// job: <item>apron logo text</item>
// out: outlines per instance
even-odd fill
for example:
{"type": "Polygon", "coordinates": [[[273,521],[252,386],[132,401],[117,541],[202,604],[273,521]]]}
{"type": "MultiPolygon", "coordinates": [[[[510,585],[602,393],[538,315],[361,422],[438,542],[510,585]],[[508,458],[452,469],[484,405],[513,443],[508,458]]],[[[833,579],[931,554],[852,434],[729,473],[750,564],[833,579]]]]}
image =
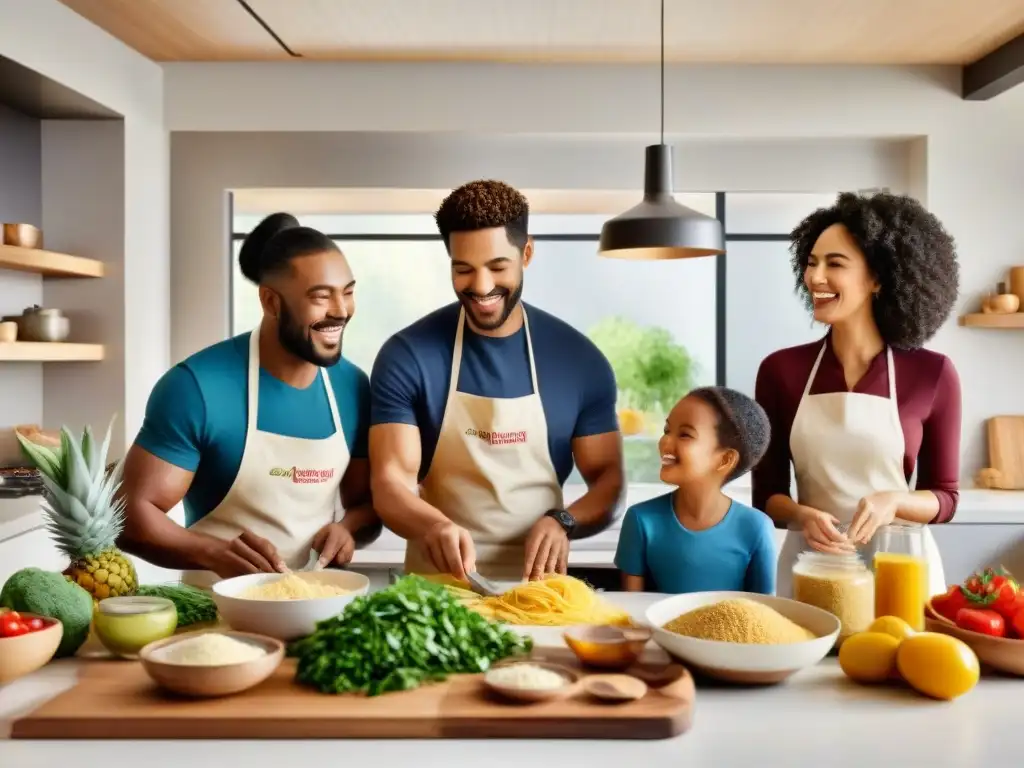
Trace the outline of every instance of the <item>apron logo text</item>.
{"type": "Polygon", "coordinates": [[[527,442],[527,430],[507,431],[493,431],[493,432],[468,428],[465,434],[468,436],[475,436],[479,438],[490,445],[508,445],[523,444],[527,442]]]}
{"type": "Polygon", "coordinates": [[[335,476],[336,468],[320,469],[299,469],[295,467],[287,468],[276,467],[271,469],[269,473],[270,477],[280,477],[292,480],[293,483],[300,484],[321,484],[329,481],[335,476]]]}

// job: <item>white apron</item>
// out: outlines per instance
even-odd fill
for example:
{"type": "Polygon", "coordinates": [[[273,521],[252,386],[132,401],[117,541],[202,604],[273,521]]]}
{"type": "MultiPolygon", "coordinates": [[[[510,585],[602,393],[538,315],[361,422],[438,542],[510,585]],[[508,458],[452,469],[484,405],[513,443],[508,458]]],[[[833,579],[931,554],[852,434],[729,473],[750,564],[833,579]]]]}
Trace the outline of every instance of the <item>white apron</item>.
{"type": "MultiPolygon", "coordinates": [[[[465,310],[461,309],[452,360],[451,379],[437,445],[427,474],[420,487],[420,496],[456,524],[468,530],[476,547],[477,571],[489,579],[521,580],[525,558],[524,541],[532,526],[550,509],[563,508],[562,489],[550,456],[546,421],[540,396],[525,306],[523,310],[533,394],[514,398],[490,398],[457,391],[463,348],[465,310]]],[[[404,569],[406,573],[436,574],[428,554],[412,541],[407,543],[404,569]]]]}
{"type": "MultiPolygon", "coordinates": [[[[189,529],[223,540],[235,539],[244,529],[271,541],[290,569],[299,570],[308,565],[313,538],[321,527],[334,521],[340,506],[340,488],[350,457],[336,402],[327,371],[321,367],[318,374],[326,390],[335,430],[331,436],[324,439],[307,439],[283,436],[258,430],[259,396],[259,325],[252,332],[249,344],[247,426],[243,455],[238,472],[228,492],[216,508],[192,525],[189,529]]],[[[182,581],[201,588],[208,588],[221,579],[214,572],[185,570],[182,581]]]]}
{"type": "MultiPolygon", "coordinates": [[[[905,443],[899,416],[895,380],[895,368],[891,349],[887,349],[889,399],[860,393],[844,392],[810,395],[811,388],[827,345],[827,340],[818,355],[805,386],[790,432],[790,447],[796,479],[798,503],[833,514],[844,525],[851,523],[861,498],[877,492],[906,492],[910,490],[903,467],[905,443]]],[[[779,555],[777,577],[777,595],[792,598],[792,569],[798,554],[810,548],[801,530],[788,530],[779,555]]],[[[928,562],[929,588],[932,595],[946,591],[941,555],[927,524],[924,531],[924,553],[928,562]]],[[[870,569],[873,559],[879,538],[877,534],[871,542],[858,549],[870,569]]],[[[897,519],[892,524],[917,525],[897,519]]]]}

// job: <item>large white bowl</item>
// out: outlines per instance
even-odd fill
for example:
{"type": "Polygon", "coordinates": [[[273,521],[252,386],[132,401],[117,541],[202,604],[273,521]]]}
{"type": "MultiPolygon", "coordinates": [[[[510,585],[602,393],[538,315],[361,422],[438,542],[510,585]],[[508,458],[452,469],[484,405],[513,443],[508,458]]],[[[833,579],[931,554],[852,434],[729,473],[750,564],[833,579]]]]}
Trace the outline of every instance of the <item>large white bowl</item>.
{"type": "Polygon", "coordinates": [[[256,600],[238,597],[244,591],[256,585],[279,578],[282,574],[254,574],[227,579],[212,585],[213,596],[221,618],[234,630],[253,633],[288,641],[307,636],[315,630],[316,623],[340,614],[353,599],[368,592],[370,581],[365,575],[345,570],[326,569],[315,573],[304,573],[305,578],[314,579],[350,590],[348,594],[323,598],[296,600],[256,600]]]}
{"type": "Polygon", "coordinates": [[[646,613],[646,620],[653,630],[653,640],[668,653],[708,676],[733,682],[762,684],[780,682],[799,670],[815,665],[827,655],[834,645],[841,626],[839,619],[829,612],[791,599],[744,592],[723,591],[681,594],[664,599],[650,606],[646,613]],[[743,598],[765,604],[813,633],[817,639],[804,642],[774,645],[733,643],[692,638],[667,631],[662,627],[668,622],[689,611],[725,600],[743,598]]]}

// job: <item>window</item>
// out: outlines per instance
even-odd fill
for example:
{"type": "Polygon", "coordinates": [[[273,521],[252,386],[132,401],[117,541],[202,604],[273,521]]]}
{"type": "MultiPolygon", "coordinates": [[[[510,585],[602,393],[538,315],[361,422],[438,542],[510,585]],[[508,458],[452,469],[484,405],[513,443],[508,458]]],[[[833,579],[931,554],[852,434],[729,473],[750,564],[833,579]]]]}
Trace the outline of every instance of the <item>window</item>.
{"type": "MultiPolygon", "coordinates": [[[[530,219],[537,252],[524,278],[524,300],[558,316],[592,338],[608,357],[620,381],[618,411],[624,434],[627,473],[631,486],[653,484],[660,493],[658,444],[667,410],[691,387],[715,384],[718,349],[716,322],[716,263],[714,259],[646,263],[597,258],[597,237],[608,214],[534,214],[530,219]],[[658,365],[644,365],[653,358],[658,365]]],[[[333,236],[346,255],[358,280],[355,321],[345,337],[344,354],[368,373],[380,347],[389,336],[429,312],[454,300],[445,250],[430,214],[299,215],[301,222],[333,236]]],[[[252,330],[261,316],[256,288],[240,274],[236,258],[243,236],[259,222],[261,215],[235,216],[232,282],[232,334],[252,330]]],[[[681,202],[714,216],[715,195],[678,195],[681,202]]],[[[567,482],[567,495],[584,482],[575,470],[567,482]]]]}
{"type": "MultiPolygon", "coordinates": [[[[524,299],[562,318],[593,339],[610,360],[619,381],[619,418],[623,434],[630,503],[665,491],[659,480],[660,460],[657,444],[668,408],[690,388],[721,383],[752,395],[759,362],[772,351],[821,337],[795,292],[788,251],[789,232],[808,212],[834,203],[835,193],[708,193],[675,196],[682,204],[725,219],[727,257],[665,262],[618,261],[595,256],[600,227],[610,214],[536,214],[530,217],[537,253],[525,276],[524,299]]],[[[358,280],[355,323],[345,336],[345,356],[369,373],[380,346],[390,335],[438,307],[454,301],[446,253],[430,213],[338,214],[298,216],[303,223],[333,236],[345,252],[358,280]]],[[[240,275],[236,256],[243,237],[263,216],[242,213],[233,218],[232,334],[251,330],[262,316],[254,286],[240,275]]],[[[570,499],[581,490],[582,479],[575,470],[565,486],[570,499]]],[[[749,475],[736,482],[750,483],[749,475]]]]}

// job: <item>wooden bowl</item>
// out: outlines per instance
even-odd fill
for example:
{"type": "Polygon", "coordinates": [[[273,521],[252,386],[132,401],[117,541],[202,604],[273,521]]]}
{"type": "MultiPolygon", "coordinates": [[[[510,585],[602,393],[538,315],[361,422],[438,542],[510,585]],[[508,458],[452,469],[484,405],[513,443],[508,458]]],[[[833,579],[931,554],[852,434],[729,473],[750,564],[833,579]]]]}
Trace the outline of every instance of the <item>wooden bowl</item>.
{"type": "Polygon", "coordinates": [[[55,655],[63,636],[63,624],[58,620],[36,614],[19,612],[21,617],[27,619],[38,618],[43,620],[45,627],[20,636],[0,638],[0,685],[33,672],[45,666],[55,655]]]}
{"type": "Polygon", "coordinates": [[[652,629],[644,627],[588,626],[569,627],[563,634],[563,639],[584,666],[618,670],[623,670],[634,664],[640,657],[653,634],[652,629]]]}
{"type": "Polygon", "coordinates": [[[578,671],[562,665],[540,661],[526,660],[517,660],[495,664],[484,676],[483,683],[485,687],[512,701],[524,703],[534,703],[564,699],[574,694],[578,689],[582,675],[578,671]],[[532,689],[525,689],[503,685],[494,681],[491,671],[516,665],[528,665],[540,667],[554,672],[565,678],[565,684],[559,688],[538,690],[532,689]]]}
{"type": "Polygon", "coordinates": [[[158,685],[172,692],[192,697],[215,697],[231,695],[247,690],[263,682],[273,674],[284,658],[285,646],[280,640],[256,634],[231,631],[225,631],[220,633],[261,647],[266,651],[265,655],[249,661],[214,666],[177,664],[162,660],[160,652],[165,647],[204,633],[194,632],[176,635],[146,645],[139,653],[140,660],[146,672],[158,685]]]}
{"type": "Polygon", "coordinates": [[[23,223],[3,223],[3,244],[33,249],[42,247],[42,233],[40,229],[32,225],[23,223]]]}
{"type": "Polygon", "coordinates": [[[926,631],[942,633],[957,638],[969,646],[977,656],[979,661],[997,671],[1016,676],[1024,676],[1024,640],[994,637],[961,628],[935,610],[929,600],[926,606],[926,631]]]}
{"type": "Polygon", "coordinates": [[[647,694],[648,686],[642,679],[626,674],[600,674],[584,677],[581,684],[584,691],[593,698],[606,702],[616,704],[626,703],[639,700],[647,694]]]}

